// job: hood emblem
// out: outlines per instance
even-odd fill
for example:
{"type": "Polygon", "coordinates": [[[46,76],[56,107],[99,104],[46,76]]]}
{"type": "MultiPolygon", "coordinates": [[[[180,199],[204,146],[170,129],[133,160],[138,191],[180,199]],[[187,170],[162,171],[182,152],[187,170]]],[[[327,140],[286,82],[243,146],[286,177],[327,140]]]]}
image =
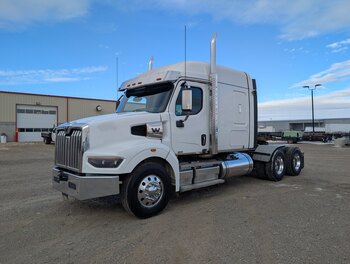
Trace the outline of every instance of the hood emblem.
{"type": "Polygon", "coordinates": [[[147,130],[147,137],[149,137],[162,138],[163,134],[163,127],[162,122],[151,122],[153,123],[148,123],[146,124],[147,130]]]}

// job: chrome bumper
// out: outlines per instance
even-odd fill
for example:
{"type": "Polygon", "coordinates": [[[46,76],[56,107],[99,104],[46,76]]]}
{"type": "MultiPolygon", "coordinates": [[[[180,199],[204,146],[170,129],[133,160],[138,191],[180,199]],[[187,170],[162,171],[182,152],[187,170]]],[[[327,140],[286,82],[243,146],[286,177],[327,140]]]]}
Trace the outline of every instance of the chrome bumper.
{"type": "Polygon", "coordinates": [[[79,200],[83,200],[106,196],[119,194],[120,190],[120,185],[119,176],[104,175],[88,176],[78,176],[74,174],[61,170],[57,168],[53,168],[52,174],[52,180],[53,188],[69,196],[71,196],[79,200]]]}

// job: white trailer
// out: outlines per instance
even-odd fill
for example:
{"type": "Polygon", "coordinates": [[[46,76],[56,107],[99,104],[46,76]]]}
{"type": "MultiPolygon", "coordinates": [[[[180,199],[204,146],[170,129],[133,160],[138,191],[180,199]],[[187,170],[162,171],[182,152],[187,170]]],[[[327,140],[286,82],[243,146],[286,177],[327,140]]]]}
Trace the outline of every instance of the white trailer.
{"type": "Polygon", "coordinates": [[[167,204],[171,193],[188,191],[194,189],[224,183],[227,178],[249,174],[255,169],[261,178],[278,181],[285,175],[299,175],[304,165],[304,157],[299,148],[280,145],[257,145],[257,97],[256,82],[247,73],[216,65],[216,34],[211,41],[211,59],[210,64],[202,62],[185,62],[154,69],[150,60],[148,71],[122,84],[119,90],[124,93],[118,102],[117,113],[87,118],[60,125],[57,129],[55,156],[55,166],[53,170],[53,187],[64,194],[82,200],[93,198],[120,194],[123,206],[129,212],[141,218],[153,216],[163,210],[167,204]]]}

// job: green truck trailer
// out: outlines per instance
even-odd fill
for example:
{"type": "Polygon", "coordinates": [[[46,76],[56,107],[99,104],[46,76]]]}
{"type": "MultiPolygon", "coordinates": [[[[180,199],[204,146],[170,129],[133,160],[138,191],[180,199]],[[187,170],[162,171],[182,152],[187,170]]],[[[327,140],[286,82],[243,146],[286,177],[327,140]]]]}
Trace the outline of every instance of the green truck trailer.
{"type": "Polygon", "coordinates": [[[303,132],[301,131],[284,131],[282,134],[282,140],[286,140],[289,144],[293,143],[294,144],[302,140],[303,136],[303,132]]]}

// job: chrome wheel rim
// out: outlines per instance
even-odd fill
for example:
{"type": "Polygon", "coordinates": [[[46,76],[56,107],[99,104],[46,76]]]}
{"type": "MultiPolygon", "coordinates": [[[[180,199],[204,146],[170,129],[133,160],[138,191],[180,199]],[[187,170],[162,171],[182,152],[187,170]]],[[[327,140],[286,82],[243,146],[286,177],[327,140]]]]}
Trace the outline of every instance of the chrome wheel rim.
{"type": "Polygon", "coordinates": [[[277,157],[276,158],[274,164],[275,173],[278,175],[281,175],[283,173],[284,169],[284,162],[283,157],[279,156],[277,157]]]}
{"type": "Polygon", "coordinates": [[[140,183],[138,189],[138,200],[142,206],[149,208],[156,206],[162,198],[164,189],[163,188],[163,184],[161,180],[158,176],[154,175],[149,175],[144,178],[140,183]]]}
{"type": "Polygon", "coordinates": [[[295,171],[299,171],[299,170],[301,166],[301,158],[299,154],[300,153],[295,153],[295,155],[293,157],[293,166],[295,171]]]}

